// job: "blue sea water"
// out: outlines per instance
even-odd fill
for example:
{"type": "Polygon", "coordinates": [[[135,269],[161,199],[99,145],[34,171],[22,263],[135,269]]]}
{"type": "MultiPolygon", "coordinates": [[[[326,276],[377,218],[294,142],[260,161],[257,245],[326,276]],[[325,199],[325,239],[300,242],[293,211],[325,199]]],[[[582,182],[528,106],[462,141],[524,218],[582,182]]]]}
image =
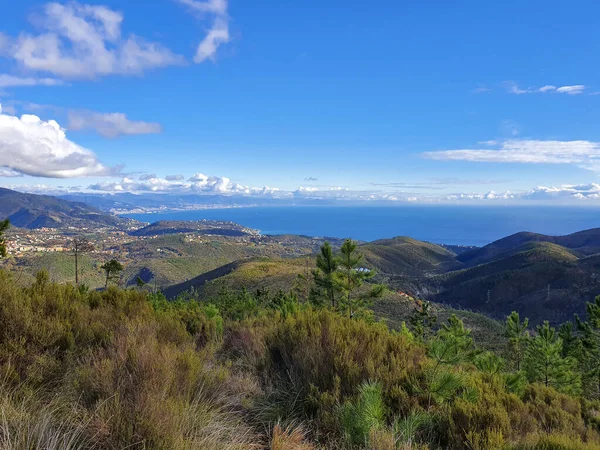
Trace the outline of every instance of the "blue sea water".
{"type": "Polygon", "coordinates": [[[260,230],[264,234],[294,234],[324,237],[348,237],[359,240],[367,241],[398,236],[409,236],[415,239],[444,244],[480,246],[520,231],[529,231],[552,235],[561,235],[592,228],[600,227],[600,208],[549,206],[481,206],[413,205],[384,207],[375,206],[257,207],[218,209],[128,215],[128,217],[147,222],[170,220],[190,221],[203,219],[232,221],[248,227],[260,230]]]}

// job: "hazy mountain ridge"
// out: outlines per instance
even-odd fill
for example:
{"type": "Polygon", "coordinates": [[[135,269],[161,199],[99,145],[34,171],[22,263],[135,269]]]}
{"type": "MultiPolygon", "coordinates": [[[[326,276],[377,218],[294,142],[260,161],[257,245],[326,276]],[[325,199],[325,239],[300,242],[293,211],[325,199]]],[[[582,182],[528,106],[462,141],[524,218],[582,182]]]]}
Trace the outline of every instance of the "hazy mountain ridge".
{"type": "MultiPolygon", "coordinates": [[[[230,194],[226,195],[220,194],[193,194],[155,193],[147,194],[143,193],[137,194],[127,193],[105,194],[81,193],[62,194],[58,197],[66,200],[83,202],[107,212],[116,212],[123,213],[128,212],[178,210],[189,210],[216,207],[257,206],[281,206],[290,205],[290,199],[264,197],[258,197],[230,194]]],[[[298,205],[327,205],[335,202],[324,199],[296,198],[292,203],[298,205]]]]}
{"type": "Polygon", "coordinates": [[[69,201],[52,196],[27,194],[7,189],[0,188],[0,217],[9,219],[14,226],[22,228],[34,229],[47,227],[52,228],[80,227],[87,228],[116,227],[124,226],[131,221],[108,214],[84,203],[69,201]]]}

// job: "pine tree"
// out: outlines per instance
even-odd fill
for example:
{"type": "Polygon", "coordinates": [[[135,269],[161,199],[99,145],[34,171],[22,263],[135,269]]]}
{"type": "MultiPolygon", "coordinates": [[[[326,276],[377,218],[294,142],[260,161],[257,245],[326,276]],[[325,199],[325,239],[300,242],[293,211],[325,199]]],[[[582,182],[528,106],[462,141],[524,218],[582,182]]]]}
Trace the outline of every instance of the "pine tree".
{"type": "Polygon", "coordinates": [[[435,337],[429,341],[429,355],[433,363],[431,367],[426,371],[426,388],[428,396],[428,407],[431,407],[433,399],[439,404],[450,400],[461,391],[465,391],[469,388],[467,381],[461,372],[456,370],[455,366],[473,359],[474,353],[474,345],[470,330],[465,328],[463,321],[453,314],[448,320],[448,324],[443,324],[435,337]]]}
{"type": "Polygon", "coordinates": [[[105,271],[106,278],[105,279],[105,289],[108,288],[109,282],[115,280],[119,279],[121,273],[124,269],[122,265],[117,260],[113,259],[101,266],[101,269],[105,271]]]}
{"type": "Polygon", "coordinates": [[[332,307],[336,307],[336,293],[339,292],[339,287],[336,281],[336,272],[340,261],[334,256],[332,248],[329,242],[325,242],[321,247],[320,252],[317,256],[316,261],[317,268],[313,271],[313,278],[317,287],[323,290],[328,301],[332,307]]]}
{"type": "Polygon", "coordinates": [[[580,351],[579,362],[583,380],[585,395],[594,399],[600,399],[600,296],[598,296],[593,303],[587,303],[586,307],[588,319],[586,323],[576,317],[577,329],[581,335],[580,340],[580,351]]]}
{"type": "Polygon", "coordinates": [[[562,324],[559,328],[558,335],[561,339],[563,343],[563,347],[562,354],[563,357],[572,357],[576,359],[580,359],[581,355],[581,340],[576,334],[576,330],[572,322],[569,321],[562,324]]]}
{"type": "Polygon", "coordinates": [[[463,321],[453,314],[448,318],[448,324],[442,324],[438,334],[439,337],[446,340],[451,340],[455,342],[461,353],[465,358],[469,359],[474,356],[474,343],[470,329],[465,328],[463,321]]]}
{"type": "Polygon", "coordinates": [[[409,323],[411,326],[415,335],[420,339],[424,341],[430,336],[434,327],[437,322],[437,318],[430,303],[426,301],[417,300],[417,304],[409,318],[409,323]]]}
{"type": "Polygon", "coordinates": [[[521,364],[525,354],[530,338],[528,330],[529,319],[525,318],[521,323],[519,314],[517,312],[513,311],[507,318],[506,322],[505,335],[508,339],[511,352],[512,359],[516,365],[516,369],[517,371],[521,370],[521,364]]]}
{"type": "Polygon", "coordinates": [[[6,231],[10,226],[10,221],[7,219],[3,221],[0,221],[0,257],[6,257],[7,254],[5,238],[4,239],[4,234],[6,231]]]}
{"type": "Polygon", "coordinates": [[[341,247],[338,259],[339,267],[335,279],[336,283],[343,295],[343,305],[352,317],[357,310],[365,307],[373,299],[381,296],[384,291],[383,287],[378,285],[373,286],[369,291],[355,295],[356,291],[362,287],[365,281],[372,279],[375,275],[375,271],[361,266],[364,260],[364,256],[357,251],[358,244],[350,239],[346,239],[341,247]]]}
{"type": "Polygon", "coordinates": [[[561,338],[557,336],[556,330],[546,321],[541,325],[536,328],[537,334],[531,341],[527,350],[524,365],[528,378],[530,382],[538,382],[556,389],[562,392],[571,393],[578,393],[582,384],[579,376],[576,372],[576,362],[571,358],[565,358],[562,356],[563,346],[563,342],[561,338]]]}

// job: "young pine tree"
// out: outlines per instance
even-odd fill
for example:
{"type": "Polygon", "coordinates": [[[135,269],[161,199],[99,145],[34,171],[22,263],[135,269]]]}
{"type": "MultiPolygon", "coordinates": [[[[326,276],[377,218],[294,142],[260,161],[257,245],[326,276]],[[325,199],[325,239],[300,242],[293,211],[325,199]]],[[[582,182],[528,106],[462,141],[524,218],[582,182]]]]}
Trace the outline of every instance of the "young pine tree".
{"type": "Polygon", "coordinates": [[[3,221],[0,221],[0,257],[6,257],[7,253],[6,248],[6,244],[4,236],[5,231],[10,227],[10,221],[7,219],[3,221]]]}
{"type": "Polygon", "coordinates": [[[439,404],[452,400],[461,392],[466,394],[469,390],[468,383],[463,373],[456,370],[456,366],[473,359],[474,354],[474,345],[470,330],[465,328],[463,321],[453,314],[448,320],[448,324],[443,324],[436,336],[428,342],[428,352],[433,364],[426,370],[425,385],[428,401],[428,408],[432,406],[433,401],[439,404]]]}
{"type": "Polygon", "coordinates": [[[340,250],[340,255],[338,258],[339,268],[336,274],[335,281],[343,295],[342,302],[345,310],[347,310],[352,317],[357,310],[365,307],[370,301],[381,296],[384,291],[383,287],[379,285],[374,286],[366,292],[357,292],[363,285],[365,281],[371,279],[375,276],[375,272],[362,266],[364,259],[363,255],[358,252],[358,244],[350,239],[346,239],[340,250]]]}
{"type": "Polygon", "coordinates": [[[336,307],[336,295],[339,291],[339,287],[336,281],[336,273],[338,268],[339,262],[338,258],[334,256],[332,247],[329,242],[325,242],[321,247],[320,251],[316,259],[316,268],[313,272],[313,278],[316,286],[322,290],[327,300],[332,307],[336,307]]]}
{"type": "Polygon", "coordinates": [[[463,321],[453,314],[448,319],[448,323],[442,324],[440,329],[438,332],[438,337],[444,340],[454,342],[463,356],[467,359],[471,359],[475,355],[474,350],[475,349],[473,340],[470,329],[465,328],[463,321]]]}
{"type": "Polygon", "coordinates": [[[579,376],[576,372],[576,362],[571,358],[562,357],[563,343],[561,338],[557,336],[556,330],[546,321],[544,324],[536,328],[537,334],[531,341],[528,347],[524,363],[524,367],[528,378],[530,382],[537,382],[554,388],[559,391],[574,394],[579,392],[581,387],[581,381],[579,376]]]}
{"type": "Polygon", "coordinates": [[[505,335],[508,339],[509,343],[511,358],[515,365],[517,371],[521,371],[521,366],[530,338],[528,330],[529,319],[525,318],[521,323],[519,314],[514,311],[507,317],[505,329],[505,335]]]}
{"type": "Polygon", "coordinates": [[[423,341],[427,340],[432,333],[434,327],[437,322],[437,318],[430,303],[422,300],[417,300],[417,304],[409,318],[409,323],[416,337],[423,341]]]}

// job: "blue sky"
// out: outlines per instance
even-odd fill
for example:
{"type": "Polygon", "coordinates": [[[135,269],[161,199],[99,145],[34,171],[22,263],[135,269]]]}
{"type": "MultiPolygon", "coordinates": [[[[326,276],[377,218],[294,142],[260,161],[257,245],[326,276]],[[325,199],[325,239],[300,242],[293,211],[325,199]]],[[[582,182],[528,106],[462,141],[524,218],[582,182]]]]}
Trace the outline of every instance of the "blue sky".
{"type": "Polygon", "coordinates": [[[289,2],[275,1],[202,0],[108,1],[50,3],[23,1],[4,5],[0,39],[0,168],[0,185],[34,191],[47,190],[197,192],[252,195],[336,197],[401,201],[540,201],[578,203],[600,201],[600,152],[598,56],[600,43],[597,31],[600,4],[581,0],[566,8],[557,1],[450,2],[442,1],[418,2],[379,1],[375,4],[345,0],[289,2]]]}

